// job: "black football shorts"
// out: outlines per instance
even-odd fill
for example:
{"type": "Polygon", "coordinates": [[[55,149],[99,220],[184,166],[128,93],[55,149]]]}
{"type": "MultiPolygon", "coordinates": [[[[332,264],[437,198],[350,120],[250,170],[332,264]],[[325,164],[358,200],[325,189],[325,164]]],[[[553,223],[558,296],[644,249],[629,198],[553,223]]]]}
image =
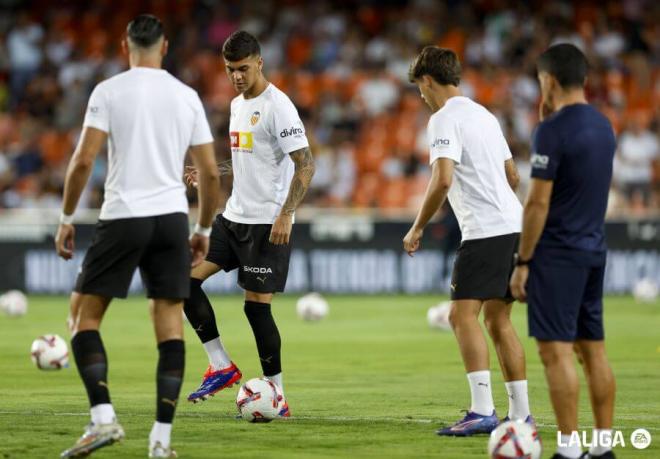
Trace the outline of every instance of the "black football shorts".
{"type": "Polygon", "coordinates": [[[126,298],[136,268],[140,269],[142,279],[148,298],[167,299],[186,299],[189,295],[189,282],[191,267],[191,259],[188,216],[182,212],[164,215],[147,217],[110,220],[98,220],[92,242],[85,256],[74,290],[79,293],[121,298],[126,298]]]}
{"type": "Polygon", "coordinates": [[[514,266],[514,254],[518,248],[519,232],[487,238],[468,240],[461,243],[456,255],[450,288],[451,288],[451,300],[472,299],[482,300],[501,299],[512,303],[513,298],[509,288],[509,282],[514,266]]]}
{"type": "Polygon", "coordinates": [[[238,268],[238,285],[246,290],[258,293],[269,293],[282,292],[285,287],[288,274],[291,249],[291,243],[284,245],[274,245],[269,241],[272,224],[245,224],[233,222],[219,214],[214,221],[210,238],[210,247],[206,260],[217,265],[224,270],[228,272],[238,268]]]}

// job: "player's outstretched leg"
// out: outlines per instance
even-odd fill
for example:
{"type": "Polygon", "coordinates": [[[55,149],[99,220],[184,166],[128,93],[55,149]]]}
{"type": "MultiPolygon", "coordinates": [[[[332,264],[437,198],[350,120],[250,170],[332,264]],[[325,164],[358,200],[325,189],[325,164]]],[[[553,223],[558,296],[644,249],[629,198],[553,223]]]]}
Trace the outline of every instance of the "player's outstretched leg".
{"type": "MultiPolygon", "coordinates": [[[[246,292],[246,298],[244,310],[254,334],[258,352],[264,376],[270,379],[284,391],[283,385],[281,363],[281,338],[276,324],[273,317],[271,309],[272,294],[261,294],[253,292],[246,292]]],[[[286,401],[280,413],[280,417],[290,417],[290,411],[286,401]]]]}
{"type": "Polygon", "coordinates": [[[501,422],[505,422],[511,419],[524,421],[530,424],[535,424],[530,412],[527,387],[525,357],[524,350],[510,319],[512,304],[502,300],[489,300],[484,303],[484,323],[494,345],[505,382],[505,385],[509,400],[509,410],[507,415],[501,422]]]}
{"type": "Polygon", "coordinates": [[[156,419],[152,427],[149,437],[149,458],[174,458],[178,456],[171,446],[171,437],[172,425],[183,379],[185,363],[185,345],[183,339],[183,328],[181,311],[183,306],[181,300],[153,299],[154,319],[159,356],[157,368],[157,402],[156,419]]]}
{"type": "Polygon", "coordinates": [[[480,300],[455,300],[452,306],[450,316],[450,321],[457,340],[466,370],[471,392],[471,407],[466,416],[453,425],[438,430],[436,434],[444,436],[467,436],[490,433],[499,423],[495,412],[491,389],[488,349],[485,337],[481,329],[478,319],[482,304],[480,300]]]}
{"type": "Polygon", "coordinates": [[[98,449],[112,444],[124,438],[123,428],[117,422],[115,412],[111,403],[107,380],[107,358],[104,346],[98,329],[105,311],[110,302],[109,298],[92,295],[79,295],[76,311],[77,316],[75,321],[76,327],[72,330],[73,336],[71,345],[78,370],[87,392],[91,410],[91,422],[85,429],[84,433],[72,447],[62,452],[61,457],[65,458],[85,456],[98,449]]]}
{"type": "Polygon", "coordinates": [[[220,338],[214,311],[207,296],[202,288],[202,281],[221,268],[209,262],[204,262],[201,266],[204,270],[204,264],[208,265],[206,271],[200,271],[196,268],[192,275],[197,275],[202,278],[191,277],[190,282],[190,296],[184,303],[184,311],[189,322],[196,332],[206,351],[209,361],[209,365],[203,377],[201,385],[192,393],[188,397],[188,401],[196,402],[200,400],[205,400],[219,391],[239,383],[242,376],[241,372],[231,360],[224,347],[220,338]]]}

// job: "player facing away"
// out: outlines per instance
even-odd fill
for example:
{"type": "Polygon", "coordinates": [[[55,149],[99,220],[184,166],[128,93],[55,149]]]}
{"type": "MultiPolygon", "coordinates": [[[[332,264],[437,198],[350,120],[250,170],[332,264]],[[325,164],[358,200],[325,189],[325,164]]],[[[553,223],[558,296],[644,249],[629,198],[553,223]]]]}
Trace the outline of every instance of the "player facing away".
{"type": "MultiPolygon", "coordinates": [[[[238,269],[238,285],[245,290],[244,311],[253,331],[264,376],[268,377],[283,389],[281,362],[281,338],[271,311],[273,293],[283,291],[287,278],[291,248],[290,237],[295,209],[302,201],[315,170],[314,163],[303,125],[293,104],[285,94],[266,80],[262,72],[263,61],[257,39],[245,31],[236,31],[224,43],[222,51],[228,77],[239,95],[231,103],[229,132],[232,152],[233,188],[224,212],[216,217],[212,228],[209,253],[205,260],[192,270],[190,285],[191,294],[184,307],[185,314],[204,346],[210,363],[199,388],[188,396],[188,400],[196,402],[238,382],[242,375],[230,358],[220,338],[213,309],[202,287],[204,281],[217,272],[238,269]]],[[[280,414],[284,417],[289,415],[287,405],[280,414]]]]}
{"type": "Polygon", "coordinates": [[[447,197],[459,223],[462,239],[454,266],[451,283],[452,308],[449,319],[458,342],[471,392],[471,407],[466,416],[453,425],[436,431],[439,435],[466,436],[491,432],[499,422],[495,412],[491,389],[488,346],[479,323],[480,312],[484,310],[484,322],[495,347],[509,397],[508,419],[519,419],[533,422],[529,410],[524,352],[510,319],[513,299],[508,290],[508,280],[513,268],[513,257],[519,236],[522,208],[514,192],[519,179],[509,148],[496,118],[482,106],[463,96],[459,88],[461,69],[457,56],[452,50],[427,45],[416,58],[410,68],[409,79],[418,86],[422,97],[434,113],[429,120],[427,133],[430,150],[431,177],[423,203],[414,223],[403,241],[404,249],[412,256],[419,248],[424,228],[447,197]]]}
{"type": "Polygon", "coordinates": [[[74,247],[73,214],[92,169],[95,157],[104,144],[108,145],[108,171],[103,204],[92,243],[86,254],[76,283],[72,306],[72,351],[91,406],[91,421],[83,435],[62,457],[80,457],[122,439],[125,433],[117,420],[110,396],[107,374],[108,363],[99,327],[112,298],[126,298],[135,269],[139,268],[153,312],[154,325],[158,346],[156,418],[149,437],[149,457],[177,457],[170,445],[171,428],[182,382],[185,361],[182,318],[183,299],[189,296],[189,275],[191,267],[200,263],[208,252],[210,227],[219,201],[219,180],[214,157],[213,140],[201,101],[195,91],[183,84],[160,67],[168,46],[161,21],[152,15],[140,15],[129,23],[122,49],[128,54],[130,69],[98,84],[90,96],[80,140],[69,164],[65,181],[62,213],[55,243],[58,254],[67,260],[72,258],[74,247]],[[189,240],[188,206],[183,180],[184,159],[188,149],[199,172],[200,215],[195,232],[189,240]]]}
{"type": "Polygon", "coordinates": [[[606,459],[615,458],[611,448],[595,444],[583,457],[579,445],[569,443],[570,433],[577,431],[579,382],[573,359],[576,352],[585,372],[595,424],[594,438],[612,435],[615,388],[615,380],[605,352],[603,320],[603,286],[606,255],[604,223],[616,144],[615,136],[609,121],[587,102],[584,89],[588,68],[587,60],[579,49],[569,44],[560,44],[551,47],[538,58],[537,67],[542,96],[539,125],[534,132],[531,183],[524,207],[523,224],[516,268],[511,279],[511,289],[517,299],[528,302],[529,335],[536,338],[562,442],[553,458],[557,459],[582,457],[606,459]]]}

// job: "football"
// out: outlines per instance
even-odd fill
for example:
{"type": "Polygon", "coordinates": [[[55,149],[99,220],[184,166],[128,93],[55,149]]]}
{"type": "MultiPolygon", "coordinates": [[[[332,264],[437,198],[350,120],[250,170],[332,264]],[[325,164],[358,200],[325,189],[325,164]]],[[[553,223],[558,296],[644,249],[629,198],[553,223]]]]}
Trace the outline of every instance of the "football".
{"type": "Polygon", "coordinates": [[[238,392],[236,402],[238,410],[242,418],[250,422],[269,422],[277,417],[284,403],[284,398],[282,393],[278,386],[267,378],[253,378],[241,386],[238,392]]]}
{"type": "Polygon", "coordinates": [[[501,424],[491,433],[488,445],[488,453],[490,458],[495,459],[540,459],[542,450],[541,444],[536,429],[531,425],[522,421],[508,421],[501,424]]]}
{"type": "Polygon", "coordinates": [[[427,321],[430,328],[437,329],[447,331],[451,331],[451,325],[449,321],[449,316],[451,309],[452,302],[447,301],[434,306],[428,309],[427,316],[427,321]]]}
{"type": "Polygon", "coordinates": [[[22,316],[27,313],[28,303],[27,298],[20,290],[10,290],[0,296],[0,309],[6,314],[10,316],[22,316]]]}
{"type": "Polygon", "coordinates": [[[634,284],[632,293],[634,297],[637,302],[652,302],[656,300],[658,296],[659,290],[658,285],[650,278],[644,278],[639,280],[634,284]]]}
{"type": "Polygon", "coordinates": [[[65,340],[58,335],[48,334],[39,337],[33,341],[31,348],[31,357],[34,364],[41,370],[58,370],[62,368],[68,367],[68,348],[65,340]]]}
{"type": "Polygon", "coordinates": [[[298,317],[306,321],[318,321],[326,317],[329,312],[329,306],[326,300],[319,294],[314,292],[305,295],[299,298],[296,305],[296,309],[298,317]]]}

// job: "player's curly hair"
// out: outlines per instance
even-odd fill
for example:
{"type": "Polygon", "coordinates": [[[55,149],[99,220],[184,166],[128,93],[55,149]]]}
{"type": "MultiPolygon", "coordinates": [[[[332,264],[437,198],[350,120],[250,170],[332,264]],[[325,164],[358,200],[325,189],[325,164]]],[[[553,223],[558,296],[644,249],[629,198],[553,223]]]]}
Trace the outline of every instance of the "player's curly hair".
{"type": "Polygon", "coordinates": [[[234,62],[244,59],[250,56],[259,56],[261,52],[259,43],[253,35],[243,30],[239,30],[232,33],[223,44],[222,51],[222,55],[227,61],[234,62]]]}
{"type": "Polygon", "coordinates": [[[142,48],[148,48],[155,44],[164,34],[164,30],[162,22],[155,16],[148,14],[143,14],[134,18],[127,26],[127,36],[131,43],[136,46],[142,48]]]}
{"type": "Polygon", "coordinates": [[[411,65],[409,71],[409,80],[412,84],[424,75],[430,75],[438,84],[459,86],[461,77],[461,66],[458,57],[452,50],[435,46],[426,46],[414,60],[411,65]]]}

